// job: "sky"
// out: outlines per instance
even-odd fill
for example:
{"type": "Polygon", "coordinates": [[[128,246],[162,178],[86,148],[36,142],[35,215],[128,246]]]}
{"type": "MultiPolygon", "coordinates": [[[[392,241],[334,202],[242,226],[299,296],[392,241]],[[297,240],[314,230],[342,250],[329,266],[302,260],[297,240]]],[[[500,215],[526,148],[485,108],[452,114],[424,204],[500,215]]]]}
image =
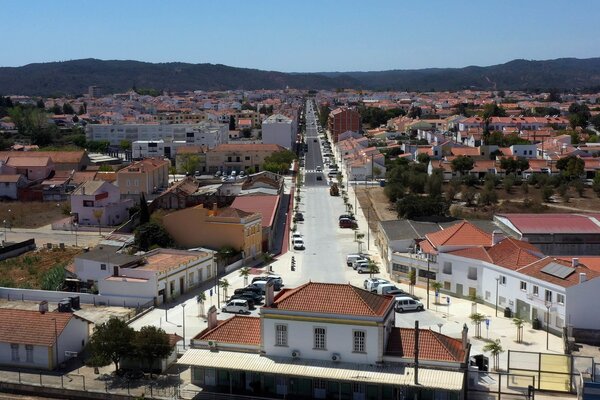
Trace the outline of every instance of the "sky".
{"type": "Polygon", "coordinates": [[[3,0],[0,7],[1,23],[4,38],[0,43],[0,66],[19,66],[32,63],[90,58],[168,62],[208,63],[288,72],[359,71],[440,67],[486,66],[503,63],[518,58],[539,60],[566,57],[588,58],[600,56],[600,1],[592,0],[380,0],[278,0],[100,0],[25,0],[13,1],[3,0]]]}

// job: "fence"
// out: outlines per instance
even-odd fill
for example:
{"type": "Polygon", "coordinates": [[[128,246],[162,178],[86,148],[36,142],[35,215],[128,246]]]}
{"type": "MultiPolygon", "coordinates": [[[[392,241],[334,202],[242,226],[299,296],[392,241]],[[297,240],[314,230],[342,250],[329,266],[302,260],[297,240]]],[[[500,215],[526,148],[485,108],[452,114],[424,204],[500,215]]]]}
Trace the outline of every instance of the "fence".
{"type": "Polygon", "coordinates": [[[501,372],[485,372],[474,370],[468,371],[468,379],[467,386],[469,399],[495,399],[500,400],[517,399],[521,400],[532,399],[532,394],[530,387],[535,388],[536,384],[536,377],[524,374],[512,374],[501,372]]]}
{"type": "Polygon", "coordinates": [[[139,308],[151,302],[153,303],[154,299],[145,297],[134,297],[110,295],[98,295],[87,293],[56,291],[51,291],[32,289],[10,288],[0,287],[0,298],[5,298],[9,300],[34,301],[41,301],[45,300],[51,302],[57,302],[67,297],[74,296],[80,296],[80,303],[91,304],[95,306],[111,306],[134,307],[139,308]]]}
{"type": "Polygon", "coordinates": [[[147,398],[166,399],[178,398],[181,381],[178,375],[160,375],[153,380],[147,379],[128,379],[124,377],[114,377],[110,375],[102,375],[92,376],[74,373],[64,375],[2,370],[0,374],[0,388],[14,392],[29,393],[43,393],[50,394],[55,391],[62,396],[69,398],[125,398],[129,396],[143,396],[147,398]]]}
{"type": "Polygon", "coordinates": [[[536,390],[567,393],[576,393],[580,373],[589,373],[594,380],[595,370],[593,357],[589,357],[533,352],[516,351],[508,350],[508,372],[535,377],[536,390]]]}

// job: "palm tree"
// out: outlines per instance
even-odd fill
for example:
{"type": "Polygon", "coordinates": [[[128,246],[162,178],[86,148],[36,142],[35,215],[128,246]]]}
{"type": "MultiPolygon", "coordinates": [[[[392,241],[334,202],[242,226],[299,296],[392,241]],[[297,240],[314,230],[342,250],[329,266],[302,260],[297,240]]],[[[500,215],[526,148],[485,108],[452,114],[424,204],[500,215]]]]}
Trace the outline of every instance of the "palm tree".
{"type": "Polygon", "coordinates": [[[242,267],[239,272],[239,276],[243,277],[244,281],[244,286],[248,286],[248,278],[250,274],[251,270],[249,267],[242,267]]]}
{"type": "Polygon", "coordinates": [[[525,323],[525,321],[521,318],[517,317],[513,319],[513,323],[517,328],[517,343],[522,343],[523,341],[523,327],[525,323]]]}
{"type": "Polygon", "coordinates": [[[475,326],[476,328],[476,332],[475,337],[480,338],[481,336],[481,323],[486,320],[486,316],[482,314],[478,313],[475,313],[470,315],[470,317],[469,317],[475,326]]]}
{"type": "Polygon", "coordinates": [[[488,343],[483,347],[483,351],[485,352],[489,352],[493,358],[494,362],[494,370],[498,371],[499,367],[499,353],[500,355],[504,351],[501,345],[500,339],[496,339],[495,341],[488,343]]]}
{"type": "Polygon", "coordinates": [[[365,234],[360,232],[355,231],[355,241],[357,242],[358,246],[358,252],[362,251],[361,250],[362,240],[364,238],[365,234]]]}
{"type": "Polygon", "coordinates": [[[379,268],[378,264],[374,261],[373,260],[369,260],[368,263],[368,269],[370,278],[372,278],[373,274],[375,274],[379,273],[379,268]]]}
{"type": "MultiPolygon", "coordinates": [[[[443,287],[443,286],[442,282],[436,281],[430,283],[430,287],[434,290],[435,293],[438,293],[443,287]]],[[[436,303],[438,299],[437,300],[437,295],[436,298],[436,303]]]]}
{"type": "Polygon", "coordinates": [[[204,292],[202,292],[196,296],[196,298],[198,306],[198,316],[204,316],[205,312],[204,307],[204,303],[206,300],[206,296],[204,292]]]}
{"type": "Polygon", "coordinates": [[[225,300],[228,296],[227,295],[227,290],[230,285],[227,279],[223,279],[219,281],[219,285],[223,291],[223,297],[225,300]]]}

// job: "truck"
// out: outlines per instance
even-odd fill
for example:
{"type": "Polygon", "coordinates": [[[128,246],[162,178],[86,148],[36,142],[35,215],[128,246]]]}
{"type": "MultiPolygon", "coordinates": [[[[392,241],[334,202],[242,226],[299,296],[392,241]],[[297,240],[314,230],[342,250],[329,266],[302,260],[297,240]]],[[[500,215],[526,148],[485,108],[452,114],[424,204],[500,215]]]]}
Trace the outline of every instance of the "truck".
{"type": "Polygon", "coordinates": [[[333,196],[339,196],[339,189],[337,183],[332,183],[330,187],[330,195],[333,196]]]}

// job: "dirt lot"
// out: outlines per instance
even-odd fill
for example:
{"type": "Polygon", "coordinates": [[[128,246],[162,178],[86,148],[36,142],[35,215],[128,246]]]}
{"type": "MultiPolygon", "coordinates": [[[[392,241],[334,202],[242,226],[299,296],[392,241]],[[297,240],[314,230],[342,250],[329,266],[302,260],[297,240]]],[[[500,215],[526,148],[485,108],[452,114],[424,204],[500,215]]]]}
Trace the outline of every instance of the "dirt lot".
{"type": "Polygon", "coordinates": [[[5,220],[9,223],[11,227],[18,228],[35,228],[49,224],[56,220],[63,218],[68,215],[70,207],[68,202],[6,202],[0,202],[0,223],[5,220]]]}
{"type": "Polygon", "coordinates": [[[57,248],[50,250],[46,249],[42,249],[25,253],[15,258],[8,259],[0,262],[0,286],[40,289],[42,278],[46,272],[55,266],[60,265],[67,266],[72,262],[75,256],[84,250],[72,247],[68,247],[63,250],[57,248]]]}

